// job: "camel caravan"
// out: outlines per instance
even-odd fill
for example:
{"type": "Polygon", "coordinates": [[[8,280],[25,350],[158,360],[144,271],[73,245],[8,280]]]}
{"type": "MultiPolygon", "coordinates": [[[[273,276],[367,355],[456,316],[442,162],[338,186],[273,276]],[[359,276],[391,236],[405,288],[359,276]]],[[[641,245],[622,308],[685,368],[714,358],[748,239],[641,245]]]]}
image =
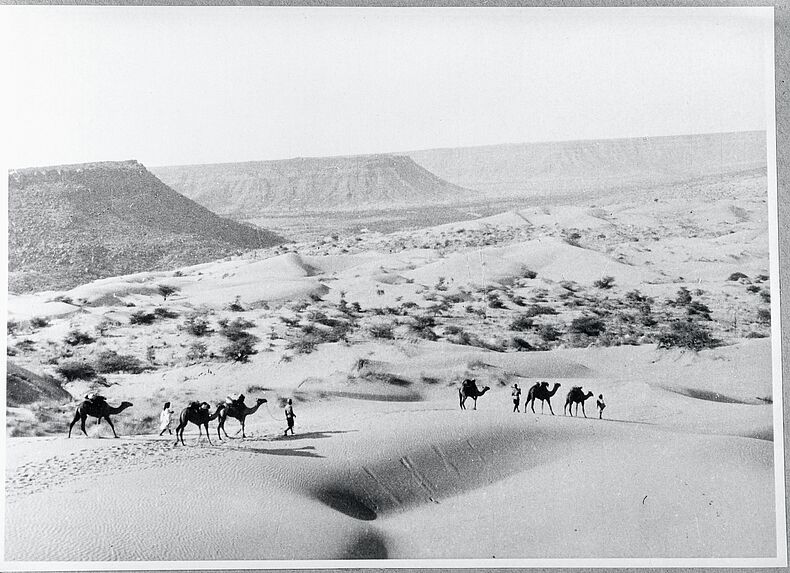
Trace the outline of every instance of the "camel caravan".
{"type": "MultiPolygon", "coordinates": [[[[211,445],[208,423],[219,418],[217,429],[218,438],[222,440],[222,433],[229,438],[224,424],[229,417],[238,420],[241,426],[242,438],[246,438],[245,421],[247,417],[257,412],[261,405],[267,403],[266,398],[257,398],[254,406],[246,407],[244,394],[235,398],[229,397],[217,405],[212,413],[210,403],[193,401],[181,411],[176,428],[176,438],[175,445],[184,444],[183,432],[190,423],[198,426],[200,437],[204,428],[207,439],[211,445]]],[[[131,402],[123,402],[117,407],[109,406],[105,397],[98,394],[88,394],[77,407],[69,428],[68,438],[71,437],[72,430],[77,421],[81,421],[81,431],[86,436],[85,422],[88,417],[97,418],[97,425],[104,418],[113,431],[114,437],[118,438],[110,417],[132,406],[131,402]]],[[[170,402],[166,402],[160,417],[160,437],[166,431],[172,434],[170,427],[172,410],[169,410],[170,402]]],[[[290,401],[286,411],[286,420],[289,428],[293,434],[293,411],[290,401]]]]}
{"type": "MultiPolygon", "coordinates": [[[[524,413],[527,413],[527,405],[529,405],[532,412],[535,413],[534,404],[536,399],[541,401],[541,414],[544,410],[544,404],[548,404],[551,414],[554,415],[550,401],[562,384],[555,382],[550,390],[547,382],[543,381],[535,384],[529,389],[524,407],[524,413]]],[[[575,404],[575,415],[578,416],[579,405],[581,405],[583,416],[587,418],[584,406],[585,401],[593,396],[593,392],[584,392],[582,386],[573,386],[567,394],[564,409],[564,414],[574,416],[572,409],[575,404]]],[[[476,379],[465,379],[458,391],[461,410],[466,410],[465,403],[468,398],[472,398],[474,403],[473,407],[476,411],[476,400],[491,389],[486,385],[482,390],[477,387],[476,379]]],[[[512,393],[515,413],[519,411],[519,407],[521,391],[518,384],[514,384],[512,393]]],[[[602,413],[606,406],[602,394],[599,394],[596,405],[599,413],[599,419],[602,419],[602,413]]]]}
{"type": "MultiPolygon", "coordinates": [[[[204,428],[210,445],[209,422],[218,419],[217,432],[218,439],[222,441],[222,433],[229,439],[225,426],[228,417],[233,418],[240,422],[242,438],[246,438],[245,425],[246,418],[256,412],[267,400],[263,398],[257,398],[253,406],[246,406],[244,394],[234,398],[229,396],[225,401],[217,404],[212,413],[209,402],[193,401],[181,411],[175,431],[176,438],[175,445],[184,444],[183,432],[190,423],[198,426],[200,438],[204,428]]],[[[102,395],[88,394],[77,407],[69,428],[68,437],[70,438],[74,426],[79,420],[82,433],[87,436],[85,423],[88,417],[96,418],[98,425],[103,418],[112,430],[114,437],[118,438],[110,416],[118,414],[134,404],[125,401],[117,406],[111,406],[102,395]]],[[[561,385],[556,382],[550,390],[548,383],[544,381],[531,386],[523,409],[526,414],[528,405],[534,414],[535,399],[541,401],[541,414],[544,410],[544,405],[548,404],[550,412],[554,415],[551,400],[561,385]]],[[[593,396],[593,392],[584,392],[582,386],[575,386],[567,393],[563,414],[574,416],[573,405],[577,417],[580,404],[583,416],[587,418],[584,406],[586,400],[593,396]]],[[[461,411],[466,409],[466,402],[469,397],[473,400],[473,409],[476,410],[477,399],[490,390],[489,386],[479,389],[475,379],[465,379],[458,390],[461,411]]],[[[160,437],[167,431],[172,435],[171,425],[173,412],[170,408],[170,402],[166,402],[160,416],[160,437]]],[[[290,430],[293,435],[294,416],[292,402],[289,398],[285,411],[287,425],[284,435],[290,430]]],[[[521,390],[516,383],[513,388],[514,412],[519,411],[521,390]]],[[[600,420],[605,406],[602,394],[598,396],[597,405],[600,420]]]]}

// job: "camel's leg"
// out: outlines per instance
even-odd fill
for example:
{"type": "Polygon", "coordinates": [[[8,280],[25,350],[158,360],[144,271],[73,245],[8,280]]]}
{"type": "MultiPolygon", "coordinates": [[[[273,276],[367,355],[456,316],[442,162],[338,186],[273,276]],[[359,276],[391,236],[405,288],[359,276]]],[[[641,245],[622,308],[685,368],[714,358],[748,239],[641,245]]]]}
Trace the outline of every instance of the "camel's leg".
{"type": "Polygon", "coordinates": [[[531,409],[532,413],[535,413],[534,404],[534,398],[533,398],[530,404],[531,409]]]}
{"type": "Polygon", "coordinates": [[[204,425],[205,425],[207,439],[210,445],[213,445],[210,440],[210,439],[208,423],[207,421],[204,425]]]}
{"type": "Polygon", "coordinates": [[[72,429],[75,424],[80,418],[80,417],[79,413],[75,413],[75,415],[70,423],[68,437],[70,438],[72,430],[72,429]]]}
{"type": "Polygon", "coordinates": [[[545,413],[544,412],[545,401],[543,400],[541,400],[541,414],[545,413]]]}
{"type": "Polygon", "coordinates": [[[111,428],[113,432],[115,438],[117,438],[119,437],[116,433],[114,429],[114,427],[110,418],[108,417],[110,416],[105,416],[104,419],[107,420],[107,421],[111,428]]]}
{"type": "Polygon", "coordinates": [[[87,416],[81,416],[81,429],[83,433],[86,437],[88,436],[85,428],[85,424],[87,419],[87,416]]]}
{"type": "Polygon", "coordinates": [[[241,419],[243,420],[240,420],[241,424],[242,434],[242,438],[246,438],[245,429],[245,419],[241,419]]]}
{"type": "Polygon", "coordinates": [[[547,402],[549,406],[551,414],[551,415],[555,415],[554,414],[551,404],[550,400],[547,400],[547,402]]]}
{"type": "Polygon", "coordinates": [[[584,417],[587,418],[586,415],[586,414],[584,406],[584,402],[582,402],[581,405],[584,417]]]}
{"type": "Polygon", "coordinates": [[[473,397],[474,402],[473,409],[476,410],[476,403],[477,397],[473,397]]]}
{"type": "Polygon", "coordinates": [[[176,439],[175,444],[176,446],[179,444],[179,440],[180,438],[182,445],[183,443],[183,429],[184,427],[180,422],[176,429],[176,439]]]}

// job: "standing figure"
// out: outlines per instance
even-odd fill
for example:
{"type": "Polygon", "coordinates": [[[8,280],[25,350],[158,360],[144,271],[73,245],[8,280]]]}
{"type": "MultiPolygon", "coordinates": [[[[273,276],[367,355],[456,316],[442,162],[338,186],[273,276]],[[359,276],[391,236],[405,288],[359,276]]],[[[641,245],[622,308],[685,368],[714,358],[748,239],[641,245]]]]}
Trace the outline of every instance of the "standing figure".
{"type": "Polygon", "coordinates": [[[512,392],[514,407],[513,412],[520,412],[519,408],[520,402],[520,398],[521,390],[518,385],[518,384],[514,384],[512,392]]]}
{"type": "Polygon", "coordinates": [[[172,420],[173,410],[170,410],[171,402],[165,402],[163,409],[160,413],[160,431],[159,436],[163,435],[166,430],[171,436],[172,434],[171,426],[172,420]]]}
{"type": "Polygon", "coordinates": [[[294,422],[295,416],[292,405],[292,399],[289,398],[287,405],[285,408],[285,414],[287,425],[287,427],[284,432],[284,435],[288,435],[287,434],[290,429],[292,435],[294,435],[294,422]]]}
{"type": "Polygon", "coordinates": [[[599,419],[602,419],[602,413],[606,406],[602,394],[599,394],[597,402],[597,406],[599,410],[599,419]]]}

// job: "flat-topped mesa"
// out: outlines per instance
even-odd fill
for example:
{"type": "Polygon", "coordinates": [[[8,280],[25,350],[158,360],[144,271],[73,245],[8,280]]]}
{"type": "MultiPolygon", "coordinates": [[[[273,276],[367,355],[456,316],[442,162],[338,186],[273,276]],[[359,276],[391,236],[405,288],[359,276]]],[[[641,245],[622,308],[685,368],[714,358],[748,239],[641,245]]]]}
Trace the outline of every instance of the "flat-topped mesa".
{"type": "Polygon", "coordinates": [[[274,212],[325,211],[343,211],[426,205],[468,199],[473,192],[438,178],[408,157],[388,154],[311,158],[203,165],[161,167],[152,169],[161,179],[180,192],[218,213],[247,218],[274,212]]]}
{"type": "Polygon", "coordinates": [[[87,172],[118,171],[125,171],[131,173],[142,174],[148,170],[135,159],[122,161],[109,161],[51,166],[33,167],[14,169],[9,170],[9,183],[14,182],[18,187],[23,187],[34,181],[58,181],[83,176],[87,172]]]}
{"type": "Polygon", "coordinates": [[[160,270],[209,261],[246,250],[266,247],[283,242],[280,237],[263,229],[222,218],[168,187],[137,161],[123,161],[16,170],[9,173],[9,287],[16,292],[69,287],[99,278],[144,271],[160,270]]]}

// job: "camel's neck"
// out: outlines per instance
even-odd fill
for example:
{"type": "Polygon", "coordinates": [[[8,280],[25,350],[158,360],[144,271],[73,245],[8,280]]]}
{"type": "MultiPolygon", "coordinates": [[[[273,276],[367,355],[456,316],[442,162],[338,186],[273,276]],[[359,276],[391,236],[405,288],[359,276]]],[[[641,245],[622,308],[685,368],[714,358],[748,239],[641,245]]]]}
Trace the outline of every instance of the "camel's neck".
{"type": "Polygon", "coordinates": [[[109,407],[108,410],[109,414],[118,414],[130,406],[127,405],[120,405],[122,406],[114,407],[109,407]]]}
{"type": "Polygon", "coordinates": [[[219,416],[222,409],[222,407],[218,407],[215,411],[214,413],[209,416],[209,421],[211,421],[215,419],[219,416]]]}
{"type": "Polygon", "coordinates": [[[557,391],[560,386],[559,384],[555,384],[554,386],[548,393],[549,396],[553,396],[557,391]]]}
{"type": "Polygon", "coordinates": [[[258,410],[261,405],[261,403],[256,403],[255,405],[246,409],[244,413],[247,415],[249,415],[253,414],[258,410]]]}
{"type": "Polygon", "coordinates": [[[487,392],[490,388],[485,387],[482,391],[479,391],[479,395],[481,396],[487,392]]]}

